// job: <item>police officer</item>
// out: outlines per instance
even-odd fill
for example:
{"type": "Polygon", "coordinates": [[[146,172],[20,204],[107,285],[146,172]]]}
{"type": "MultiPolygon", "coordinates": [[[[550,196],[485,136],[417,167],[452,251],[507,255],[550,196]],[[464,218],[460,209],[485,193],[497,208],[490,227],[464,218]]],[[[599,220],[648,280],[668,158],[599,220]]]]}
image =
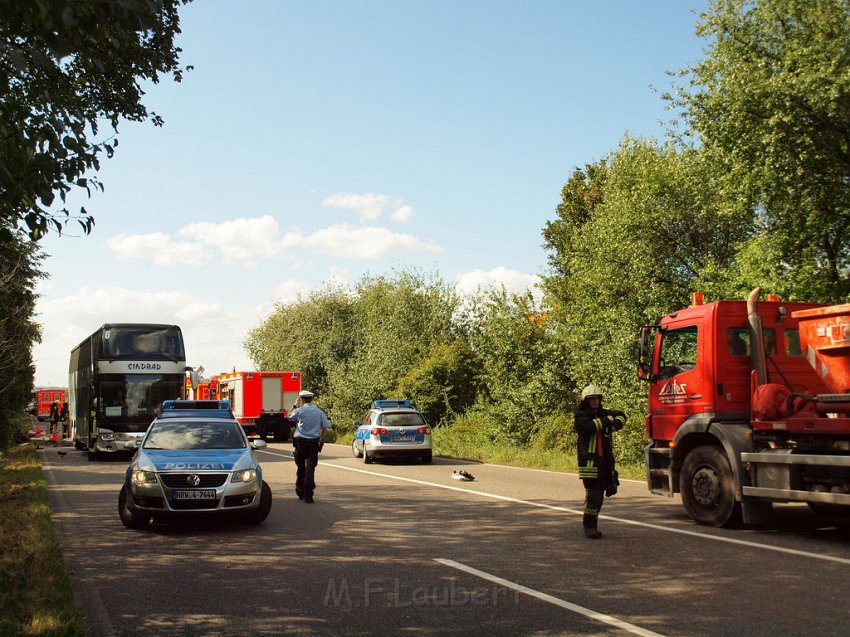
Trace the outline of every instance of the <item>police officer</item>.
{"type": "Polygon", "coordinates": [[[624,426],[626,418],[622,411],[603,409],[602,404],[602,389],[590,383],[581,392],[581,401],[575,413],[574,428],[578,435],[577,447],[579,466],[579,477],[583,482],[586,492],[583,525],[585,536],[591,539],[598,539],[603,536],[597,527],[599,513],[605,496],[611,497],[617,492],[618,480],[613,452],[611,433],[620,429],[624,426]]]}
{"type": "Polygon", "coordinates": [[[315,394],[308,391],[300,391],[297,406],[289,415],[290,420],[296,428],[293,436],[294,456],[297,469],[295,490],[298,497],[308,504],[314,502],[313,496],[315,487],[315,469],[318,462],[318,455],[323,445],[323,440],[326,430],[330,427],[329,422],[324,412],[312,403],[315,394]]]}

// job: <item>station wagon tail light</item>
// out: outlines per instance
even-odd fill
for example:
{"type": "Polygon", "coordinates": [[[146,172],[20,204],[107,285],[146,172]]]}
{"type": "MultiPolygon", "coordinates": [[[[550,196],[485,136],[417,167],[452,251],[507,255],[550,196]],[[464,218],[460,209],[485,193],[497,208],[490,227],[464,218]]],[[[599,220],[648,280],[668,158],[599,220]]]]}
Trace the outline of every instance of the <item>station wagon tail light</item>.
{"type": "Polygon", "coordinates": [[[152,471],[142,470],[133,470],[132,475],[132,480],[135,485],[144,485],[156,483],[157,481],[156,473],[152,471]]]}
{"type": "Polygon", "coordinates": [[[236,471],[232,473],[231,482],[240,482],[249,483],[255,480],[257,476],[256,471],[252,469],[245,469],[247,470],[236,471]]]}
{"type": "Polygon", "coordinates": [[[417,434],[424,434],[426,435],[431,434],[431,428],[428,426],[424,426],[417,429],[417,434]]]}
{"type": "Polygon", "coordinates": [[[377,435],[388,435],[389,431],[385,428],[381,427],[375,427],[370,430],[370,434],[374,436],[377,435]]]}

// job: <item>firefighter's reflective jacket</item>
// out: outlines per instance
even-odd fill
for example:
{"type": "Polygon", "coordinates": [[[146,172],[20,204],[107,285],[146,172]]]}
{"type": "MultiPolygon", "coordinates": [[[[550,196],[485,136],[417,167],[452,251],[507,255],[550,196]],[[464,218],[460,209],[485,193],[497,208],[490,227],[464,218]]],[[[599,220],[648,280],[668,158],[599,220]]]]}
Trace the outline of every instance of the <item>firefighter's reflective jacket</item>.
{"type": "Polygon", "coordinates": [[[615,463],[612,444],[611,433],[622,428],[625,423],[625,414],[620,411],[601,408],[594,410],[583,400],[575,413],[574,428],[578,435],[577,449],[578,453],[579,476],[585,483],[592,482],[599,482],[603,487],[612,480],[611,475],[615,469],[615,463]],[[613,416],[613,421],[608,418],[613,416]]]}

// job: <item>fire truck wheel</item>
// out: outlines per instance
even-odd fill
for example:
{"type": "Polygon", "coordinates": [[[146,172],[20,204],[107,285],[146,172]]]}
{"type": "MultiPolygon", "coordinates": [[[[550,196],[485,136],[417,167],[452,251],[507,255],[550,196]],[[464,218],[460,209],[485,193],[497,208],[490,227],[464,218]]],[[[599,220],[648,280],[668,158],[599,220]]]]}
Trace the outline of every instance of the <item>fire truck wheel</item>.
{"type": "Polygon", "coordinates": [[[364,455],[363,454],[362,450],[358,449],[357,444],[355,439],[353,442],[352,440],[352,452],[354,457],[356,458],[360,458],[364,455]]]}
{"type": "Polygon", "coordinates": [[[740,518],[741,510],[740,503],[736,502],[732,471],[727,459],[720,449],[712,446],[700,446],[691,451],[685,458],[680,475],[680,490],[683,504],[690,517],[699,524],[716,527],[728,526],[736,523],[740,518]]]}
{"type": "Polygon", "coordinates": [[[150,517],[141,513],[135,509],[129,506],[128,499],[125,487],[122,488],[119,494],[118,507],[119,516],[123,525],[128,528],[135,529],[139,529],[143,528],[148,524],[150,517]]]}
{"type": "Polygon", "coordinates": [[[256,510],[251,512],[246,518],[246,522],[253,524],[260,524],[267,518],[270,512],[272,504],[272,493],[268,484],[263,480],[261,492],[260,505],[256,510]]]}

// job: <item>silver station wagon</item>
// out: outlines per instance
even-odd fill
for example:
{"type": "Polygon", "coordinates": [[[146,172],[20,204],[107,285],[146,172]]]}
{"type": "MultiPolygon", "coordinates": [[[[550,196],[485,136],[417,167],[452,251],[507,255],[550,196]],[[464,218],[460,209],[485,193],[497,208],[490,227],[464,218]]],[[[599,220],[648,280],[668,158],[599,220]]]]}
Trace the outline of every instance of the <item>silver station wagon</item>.
{"type": "Polygon", "coordinates": [[[412,407],[409,400],[377,400],[361,420],[354,422],[356,429],[352,447],[354,457],[361,458],[368,464],[379,458],[398,457],[412,457],[420,459],[424,463],[430,463],[432,459],[432,443],[431,430],[421,413],[412,407]]]}
{"type": "Polygon", "coordinates": [[[162,413],[151,424],[142,440],[132,444],[137,447],[119,495],[118,510],[122,523],[129,528],[144,528],[152,518],[160,519],[180,515],[203,514],[227,514],[258,525],[269,515],[272,502],[271,490],[262,478],[262,470],[254,450],[266,446],[264,441],[249,442],[242,428],[234,418],[227,402],[211,401],[164,401],[162,413]]]}

